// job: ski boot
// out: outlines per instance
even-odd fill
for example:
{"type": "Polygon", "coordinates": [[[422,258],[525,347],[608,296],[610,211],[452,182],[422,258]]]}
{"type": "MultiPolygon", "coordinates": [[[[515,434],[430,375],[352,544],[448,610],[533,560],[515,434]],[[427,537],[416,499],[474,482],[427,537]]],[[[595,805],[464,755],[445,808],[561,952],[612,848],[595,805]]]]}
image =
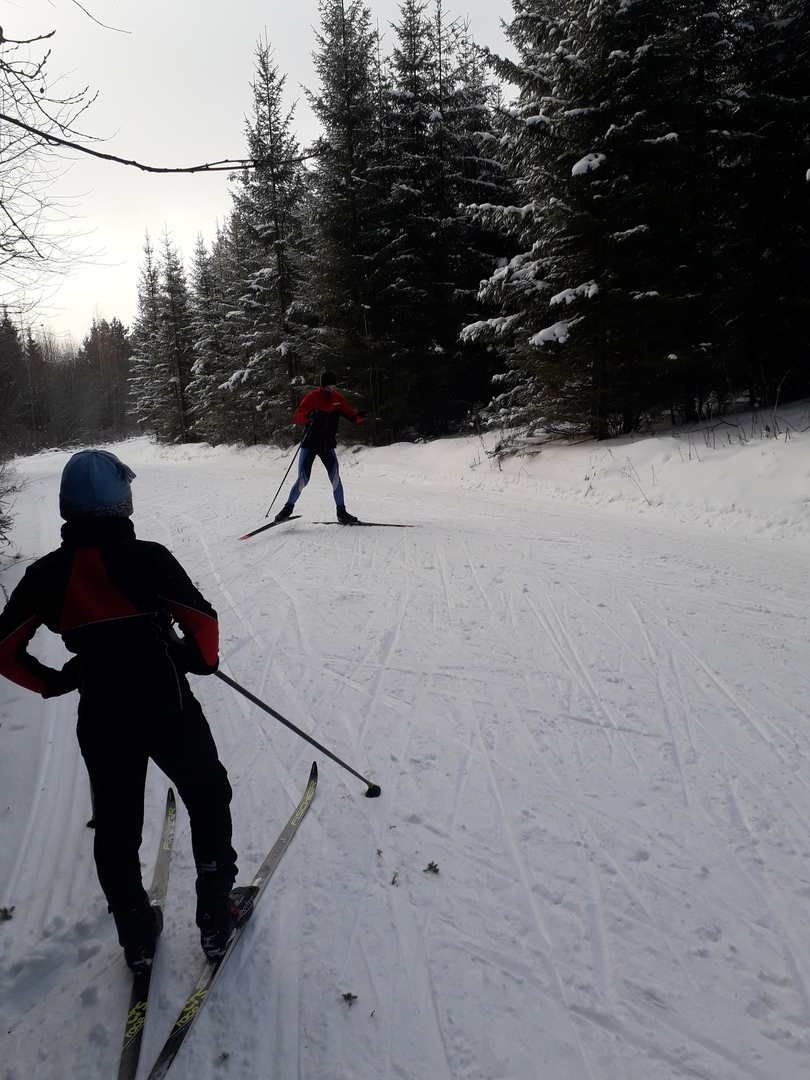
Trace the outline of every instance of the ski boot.
{"type": "Polygon", "coordinates": [[[275,522],[282,522],[288,520],[291,516],[295,505],[291,503],[286,503],[277,514],[274,519],[275,522]]]}
{"type": "Polygon", "coordinates": [[[345,505],[336,505],[337,521],[345,525],[357,523],[359,519],[347,512],[345,505]]]}
{"type": "Polygon", "coordinates": [[[196,882],[197,902],[196,921],[200,931],[201,946],[208,959],[218,959],[225,953],[228,940],[235,926],[229,904],[229,894],[233,884],[233,877],[210,880],[204,875],[199,875],[196,882]]]}
{"type": "Polygon", "coordinates": [[[197,923],[200,929],[201,947],[209,960],[219,960],[224,956],[233,931],[247,922],[253,911],[253,902],[258,891],[254,886],[246,886],[232,889],[232,880],[226,879],[210,882],[198,878],[197,885],[198,902],[197,907],[197,923]]]}
{"type": "Polygon", "coordinates": [[[123,947],[125,960],[131,971],[136,975],[142,974],[152,965],[156,951],[158,937],[163,927],[163,916],[160,907],[149,903],[145,894],[142,903],[124,912],[113,912],[120,943],[123,947]]]}

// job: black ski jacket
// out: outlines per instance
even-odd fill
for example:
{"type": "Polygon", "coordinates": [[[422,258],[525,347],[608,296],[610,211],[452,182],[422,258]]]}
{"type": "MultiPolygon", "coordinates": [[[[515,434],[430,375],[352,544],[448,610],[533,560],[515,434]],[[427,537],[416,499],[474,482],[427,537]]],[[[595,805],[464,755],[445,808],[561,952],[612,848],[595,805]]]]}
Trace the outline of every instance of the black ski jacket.
{"type": "Polygon", "coordinates": [[[208,674],[218,667],[218,626],[216,612],[199,592],[172,554],[160,544],[136,539],[132,522],[124,518],[88,517],[69,521],[62,527],[62,546],[33,563],[17,585],[0,617],[0,674],[18,684],[48,697],[75,689],[88,678],[125,692],[128,685],[134,688],[158,674],[155,664],[168,674],[167,661],[177,670],[208,674]],[[62,637],[67,649],[76,655],[60,672],[47,666],[28,651],[30,641],[41,624],[62,637]],[[175,620],[183,633],[182,640],[171,631],[175,620]]]}

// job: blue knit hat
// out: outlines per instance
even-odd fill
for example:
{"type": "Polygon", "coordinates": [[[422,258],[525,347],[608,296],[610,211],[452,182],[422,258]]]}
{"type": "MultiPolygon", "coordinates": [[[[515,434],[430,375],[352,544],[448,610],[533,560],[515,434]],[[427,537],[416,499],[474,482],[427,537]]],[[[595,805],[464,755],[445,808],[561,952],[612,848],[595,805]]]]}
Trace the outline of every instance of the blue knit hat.
{"type": "Polygon", "coordinates": [[[66,519],[91,515],[100,516],[129,517],[133,511],[131,488],[130,483],[135,477],[134,472],[110,452],[102,450],[83,450],[73,455],[63,470],[60,489],[60,515],[66,519]]]}

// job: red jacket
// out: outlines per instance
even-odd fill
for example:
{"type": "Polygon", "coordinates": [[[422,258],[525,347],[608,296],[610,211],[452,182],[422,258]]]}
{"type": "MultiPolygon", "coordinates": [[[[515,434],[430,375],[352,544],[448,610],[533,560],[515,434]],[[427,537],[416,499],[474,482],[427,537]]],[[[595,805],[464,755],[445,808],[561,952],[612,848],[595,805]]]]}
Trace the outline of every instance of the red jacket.
{"type": "Polygon", "coordinates": [[[352,422],[358,423],[361,418],[342,395],[335,391],[328,395],[320,388],[307,393],[299,405],[294,418],[296,424],[307,424],[310,413],[314,412],[310,425],[302,438],[301,446],[313,450],[321,450],[334,449],[336,445],[339,420],[341,416],[352,422]]]}

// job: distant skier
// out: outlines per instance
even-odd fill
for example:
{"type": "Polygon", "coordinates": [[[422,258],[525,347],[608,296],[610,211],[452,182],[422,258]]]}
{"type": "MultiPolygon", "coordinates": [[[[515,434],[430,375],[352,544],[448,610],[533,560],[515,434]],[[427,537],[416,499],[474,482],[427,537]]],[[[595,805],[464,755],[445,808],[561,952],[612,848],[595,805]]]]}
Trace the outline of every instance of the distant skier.
{"type": "Polygon", "coordinates": [[[345,525],[355,523],[358,519],[347,512],[336,451],[337,431],[340,417],[343,416],[351,422],[360,423],[367,417],[365,411],[355,411],[343,396],[336,391],[337,378],[333,372],[327,371],[321,375],[319,389],[307,393],[299,405],[294,418],[296,424],[307,425],[300,446],[297,478],[293,485],[287,502],[275,517],[276,522],[286,521],[292,514],[295,504],[309,481],[315,459],[319,457],[327,470],[335,501],[338,521],[345,525]]]}
{"type": "Polygon", "coordinates": [[[137,540],[131,521],[133,472],[111,452],[85,449],[71,456],[61,477],[60,512],[64,520],[61,547],[31,564],[0,615],[0,675],[47,698],[79,689],[78,738],[91,781],[95,812],[95,859],[99,880],[114,919],[127,964],[135,974],[151,966],[163,922],[161,910],[150,905],[142,883],[139,855],[143,825],[145,780],[149,758],[171,779],[188,809],[197,875],[197,919],[204,951],[211,959],[222,955],[239,914],[228,899],[236,874],[236,854],[232,847],[231,788],[202,709],[190,690],[185,673],[210,674],[218,668],[218,626],[216,614],[171,553],[161,544],[137,540]],[[47,667],[26,649],[41,624],[60,636],[74,655],[60,671],[47,667]],[[172,628],[175,619],[184,636],[180,638],[172,628]]]}

